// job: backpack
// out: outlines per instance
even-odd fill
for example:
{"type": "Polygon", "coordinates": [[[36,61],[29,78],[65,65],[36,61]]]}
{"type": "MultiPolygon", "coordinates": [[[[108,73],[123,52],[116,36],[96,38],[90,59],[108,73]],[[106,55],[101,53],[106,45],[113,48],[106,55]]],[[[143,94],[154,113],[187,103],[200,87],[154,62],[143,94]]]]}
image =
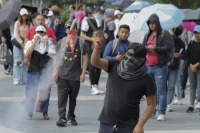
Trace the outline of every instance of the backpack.
{"type": "MultiPolygon", "coordinates": [[[[119,43],[119,39],[117,38],[113,40],[112,51],[111,55],[112,57],[116,48],[119,43]]],[[[129,42],[128,40],[130,46],[131,43],[130,40],[129,42]]]]}
{"type": "MultiPolygon", "coordinates": [[[[170,52],[167,53],[167,57],[168,61],[169,62],[173,61],[174,55],[174,50],[175,48],[173,43],[173,47],[170,52]]],[[[161,38],[161,44],[165,33],[165,30],[162,30],[161,35],[162,33],[161,38]]],[[[147,33],[144,38],[146,39],[144,40],[148,40],[147,35],[149,34],[147,33]]],[[[172,38],[171,37],[171,39],[172,39],[172,38]]],[[[172,40],[172,42],[173,42],[173,41],[172,40]]]]}
{"type": "Polygon", "coordinates": [[[0,47],[0,64],[5,65],[9,65],[9,63],[8,59],[12,58],[12,54],[10,50],[8,49],[7,44],[1,44],[0,47]]]}
{"type": "MultiPolygon", "coordinates": [[[[105,22],[102,20],[103,22],[101,26],[102,27],[96,28],[95,26],[91,21],[90,19],[85,20],[87,21],[89,25],[95,33],[95,31],[103,31],[104,32],[106,28],[105,22]]],[[[102,51],[103,53],[106,45],[106,40],[104,36],[101,38],[103,38],[102,43],[103,41],[101,53],[102,51]]],[[[92,48],[94,48],[94,46],[92,43],[92,48]]]]}

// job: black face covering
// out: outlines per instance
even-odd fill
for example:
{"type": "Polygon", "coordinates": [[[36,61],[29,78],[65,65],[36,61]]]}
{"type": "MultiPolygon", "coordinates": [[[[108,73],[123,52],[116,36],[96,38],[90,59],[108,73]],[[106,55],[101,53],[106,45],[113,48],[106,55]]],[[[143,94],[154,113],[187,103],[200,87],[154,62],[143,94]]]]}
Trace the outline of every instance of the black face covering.
{"type": "Polygon", "coordinates": [[[130,59],[125,60],[121,61],[121,63],[119,64],[117,69],[118,73],[123,79],[128,80],[135,80],[140,78],[146,75],[147,73],[146,62],[145,64],[146,60],[145,58],[139,58],[135,57],[134,60],[130,59]]]}

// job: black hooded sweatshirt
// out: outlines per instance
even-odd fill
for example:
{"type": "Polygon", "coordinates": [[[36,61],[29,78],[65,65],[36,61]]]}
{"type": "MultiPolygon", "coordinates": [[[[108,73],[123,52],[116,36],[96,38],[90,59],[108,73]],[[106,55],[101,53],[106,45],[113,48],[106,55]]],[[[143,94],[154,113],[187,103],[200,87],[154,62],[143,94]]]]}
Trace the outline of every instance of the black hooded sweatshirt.
{"type": "MultiPolygon", "coordinates": [[[[159,18],[156,14],[152,14],[149,18],[147,22],[148,26],[149,26],[149,20],[154,20],[156,22],[157,26],[157,32],[156,37],[157,35],[156,41],[156,45],[155,50],[157,53],[158,60],[158,64],[156,64],[160,67],[164,67],[163,66],[167,65],[168,61],[168,53],[170,53],[174,47],[174,43],[172,38],[170,34],[167,30],[164,30],[164,33],[163,30],[161,27],[160,23],[159,18]]],[[[148,44],[146,44],[150,35],[151,35],[152,31],[149,27],[149,32],[145,35],[145,36],[142,44],[146,46],[148,44]]]]}

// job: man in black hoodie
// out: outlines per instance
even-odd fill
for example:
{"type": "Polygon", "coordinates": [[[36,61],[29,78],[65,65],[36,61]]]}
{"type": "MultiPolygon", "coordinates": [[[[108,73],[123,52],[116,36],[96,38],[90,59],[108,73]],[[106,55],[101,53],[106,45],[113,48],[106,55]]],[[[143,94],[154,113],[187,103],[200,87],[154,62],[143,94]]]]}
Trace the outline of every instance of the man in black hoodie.
{"type": "MultiPolygon", "coordinates": [[[[173,45],[173,40],[170,34],[167,30],[163,30],[159,21],[159,17],[155,14],[152,14],[149,18],[147,22],[147,23],[149,27],[149,31],[145,36],[142,44],[146,46],[147,52],[147,57],[146,55],[147,61],[147,65],[148,71],[155,81],[157,89],[157,106],[159,106],[159,108],[157,120],[160,121],[164,121],[165,119],[165,113],[167,105],[166,81],[168,69],[168,56],[174,46],[173,45]]],[[[156,110],[153,115],[152,113],[152,119],[156,114],[156,110]]]]}

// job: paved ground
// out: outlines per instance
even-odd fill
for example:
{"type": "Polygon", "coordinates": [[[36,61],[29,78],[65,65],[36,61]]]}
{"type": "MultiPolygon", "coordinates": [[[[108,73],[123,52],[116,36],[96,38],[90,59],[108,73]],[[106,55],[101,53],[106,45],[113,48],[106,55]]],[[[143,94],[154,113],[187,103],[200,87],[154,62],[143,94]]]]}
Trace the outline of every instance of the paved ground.
{"type": "MultiPolygon", "coordinates": [[[[25,105],[20,103],[25,95],[25,85],[15,86],[12,83],[12,77],[10,76],[4,75],[3,67],[0,67],[0,133],[59,133],[63,132],[72,133],[97,133],[99,125],[97,119],[99,115],[102,108],[103,104],[104,95],[94,96],[90,94],[88,75],[87,76],[86,82],[82,84],[77,103],[76,114],[79,125],[75,126],[69,125],[66,127],[61,128],[56,126],[56,121],[58,120],[57,109],[57,95],[55,86],[52,88],[50,104],[49,108],[49,112],[50,120],[46,121],[42,119],[42,114],[38,113],[34,113],[33,120],[26,120],[25,105]]],[[[186,95],[186,97],[183,101],[184,105],[179,105],[173,106],[174,112],[166,113],[166,121],[162,122],[159,122],[154,119],[149,120],[145,126],[145,133],[200,133],[200,116],[198,116],[198,110],[196,110],[190,114],[185,113],[186,108],[187,109],[189,101],[189,95],[186,95]]],[[[100,81],[100,88],[105,90],[105,86],[107,77],[107,74],[103,72],[100,81]]],[[[146,106],[146,101],[141,101],[141,116],[146,106]]],[[[189,94],[189,90],[187,90],[187,94],[189,94]]]]}

